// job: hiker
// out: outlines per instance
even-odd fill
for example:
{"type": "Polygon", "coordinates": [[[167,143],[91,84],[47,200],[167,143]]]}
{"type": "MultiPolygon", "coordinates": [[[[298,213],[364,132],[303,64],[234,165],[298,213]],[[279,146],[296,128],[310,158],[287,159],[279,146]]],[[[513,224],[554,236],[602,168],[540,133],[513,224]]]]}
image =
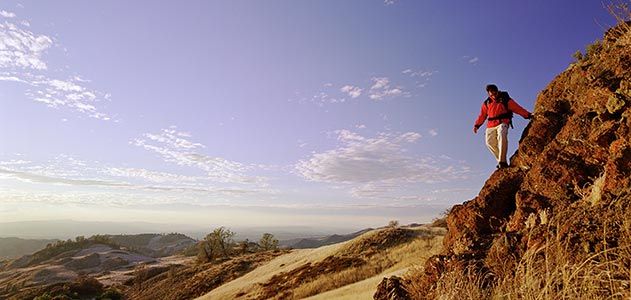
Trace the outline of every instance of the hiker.
{"type": "Polygon", "coordinates": [[[476,133],[483,123],[488,119],[485,139],[488,148],[497,160],[498,164],[496,168],[504,168],[508,167],[506,156],[508,143],[508,127],[512,127],[512,122],[513,112],[518,114],[527,119],[531,119],[533,115],[523,108],[504,91],[499,91],[497,86],[493,84],[486,85],[488,98],[483,102],[480,113],[474,125],[473,132],[476,133]]]}

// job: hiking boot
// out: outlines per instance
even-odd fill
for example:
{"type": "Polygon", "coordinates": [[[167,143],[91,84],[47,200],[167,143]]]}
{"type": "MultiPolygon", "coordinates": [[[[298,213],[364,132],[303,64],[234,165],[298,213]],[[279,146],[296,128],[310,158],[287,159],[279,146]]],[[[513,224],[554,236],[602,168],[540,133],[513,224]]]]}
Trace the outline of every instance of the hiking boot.
{"type": "Polygon", "coordinates": [[[510,166],[505,162],[499,162],[499,164],[495,167],[498,169],[507,168],[510,166]]]}

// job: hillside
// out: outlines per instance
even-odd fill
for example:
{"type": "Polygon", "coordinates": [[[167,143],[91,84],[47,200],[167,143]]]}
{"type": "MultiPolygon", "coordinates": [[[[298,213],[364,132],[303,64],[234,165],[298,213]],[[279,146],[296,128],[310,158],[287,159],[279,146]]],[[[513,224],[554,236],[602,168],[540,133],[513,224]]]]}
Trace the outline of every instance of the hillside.
{"type": "Polygon", "coordinates": [[[46,245],[43,249],[16,259],[8,261],[0,266],[0,299],[29,299],[47,292],[64,290],[76,285],[118,286],[135,277],[139,271],[138,266],[148,269],[165,269],[180,265],[193,260],[193,258],[175,257],[160,258],[166,255],[171,255],[196,242],[182,234],[146,234],[144,235],[116,235],[108,236],[98,235],[88,238],[78,237],[74,240],[58,241],[46,245]],[[136,252],[133,248],[141,250],[136,252]]]}
{"type": "Polygon", "coordinates": [[[183,250],[196,244],[197,241],[183,234],[175,233],[171,233],[169,234],[144,234],[122,235],[106,235],[112,242],[129,249],[147,256],[156,257],[164,257],[173,255],[182,252],[183,250]]]}
{"type": "Polygon", "coordinates": [[[448,232],[444,240],[442,253],[427,260],[423,270],[406,274],[400,282],[397,278],[382,281],[377,299],[436,299],[548,299],[553,298],[576,299],[631,299],[630,277],[631,261],[631,24],[624,22],[606,32],[604,39],[589,46],[585,55],[577,55],[578,59],[552,81],[537,97],[534,118],[521,135],[518,151],[509,159],[511,167],[495,171],[483,186],[478,196],[452,208],[447,218],[448,232]]]}
{"type": "MultiPolygon", "coordinates": [[[[445,228],[424,225],[411,227],[389,227],[356,233],[356,237],[344,242],[310,249],[276,250],[262,251],[255,248],[245,251],[237,244],[228,257],[217,257],[210,261],[198,261],[194,257],[174,256],[160,257],[160,253],[155,257],[136,252],[131,249],[147,248],[160,249],[165,245],[179,245],[188,244],[190,238],[179,234],[99,235],[88,238],[79,237],[75,240],[58,241],[33,254],[13,260],[0,268],[0,299],[32,299],[38,296],[66,295],[72,298],[90,298],[108,294],[123,296],[127,299],[191,299],[197,297],[204,299],[228,299],[238,297],[245,299],[296,299],[310,297],[314,299],[328,299],[333,298],[348,299],[371,298],[383,276],[399,275],[412,268],[420,268],[418,257],[428,257],[438,252],[445,232],[445,228]]],[[[337,238],[350,239],[349,235],[334,235],[320,240],[329,242],[337,238]]]]}
{"type": "Polygon", "coordinates": [[[402,273],[417,264],[416,258],[420,256],[428,257],[437,251],[439,243],[442,239],[442,228],[422,227],[414,228],[384,228],[371,231],[349,241],[313,249],[299,249],[278,257],[242,276],[216,288],[199,299],[302,299],[310,296],[314,299],[348,298],[355,299],[363,299],[372,297],[378,283],[384,276],[402,273]]]}

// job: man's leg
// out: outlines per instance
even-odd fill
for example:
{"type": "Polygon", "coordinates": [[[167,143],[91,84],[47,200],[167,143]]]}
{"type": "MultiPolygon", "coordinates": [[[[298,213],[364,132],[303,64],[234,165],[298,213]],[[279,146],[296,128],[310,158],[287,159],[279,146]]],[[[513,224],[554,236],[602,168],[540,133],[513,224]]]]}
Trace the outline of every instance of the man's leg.
{"type": "Polygon", "coordinates": [[[497,139],[498,147],[499,151],[498,160],[500,163],[507,163],[507,158],[508,134],[508,124],[500,124],[497,128],[497,139]]]}
{"type": "Polygon", "coordinates": [[[485,136],[486,140],[486,143],[487,147],[499,163],[499,156],[498,139],[497,128],[500,126],[495,126],[497,127],[488,128],[487,127],[485,136]]]}

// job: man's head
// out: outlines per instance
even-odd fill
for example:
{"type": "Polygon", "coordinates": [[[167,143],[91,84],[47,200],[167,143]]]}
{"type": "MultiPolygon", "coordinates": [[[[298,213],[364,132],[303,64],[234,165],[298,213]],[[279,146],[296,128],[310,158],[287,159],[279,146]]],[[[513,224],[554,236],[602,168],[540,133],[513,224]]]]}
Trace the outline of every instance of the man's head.
{"type": "Polygon", "coordinates": [[[490,98],[495,101],[498,94],[499,94],[499,90],[497,86],[494,84],[489,84],[486,86],[486,90],[490,98]]]}

